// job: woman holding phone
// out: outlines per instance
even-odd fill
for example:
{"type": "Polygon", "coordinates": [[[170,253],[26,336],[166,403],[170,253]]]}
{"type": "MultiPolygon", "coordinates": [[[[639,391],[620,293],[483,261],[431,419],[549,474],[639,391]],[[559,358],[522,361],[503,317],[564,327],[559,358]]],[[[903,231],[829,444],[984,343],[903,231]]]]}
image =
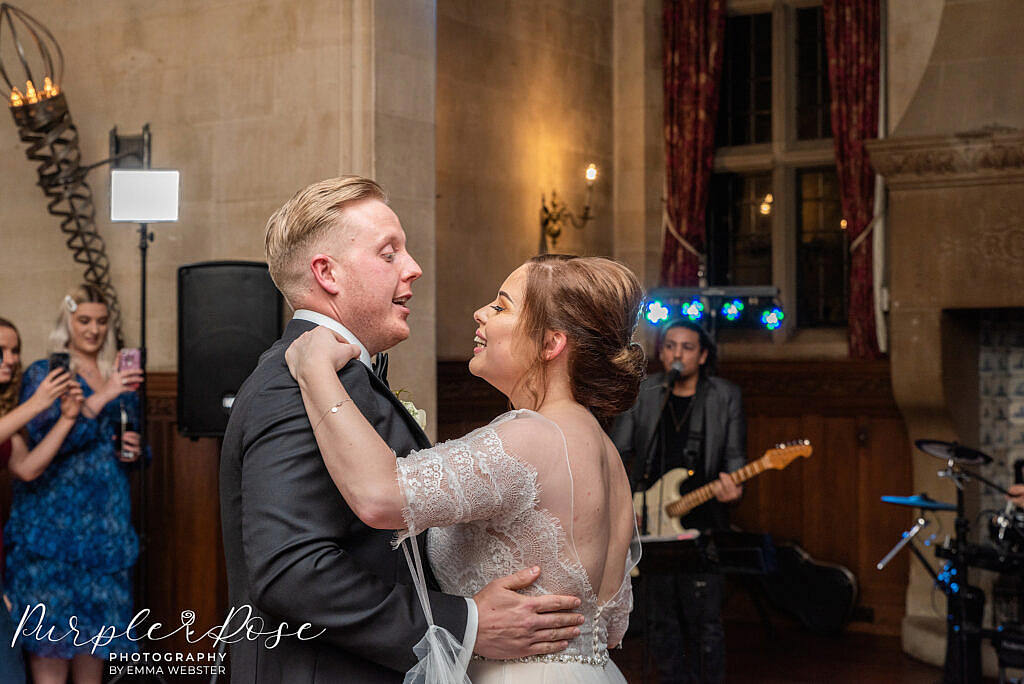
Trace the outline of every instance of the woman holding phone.
{"type": "MultiPolygon", "coordinates": [[[[65,634],[73,615],[83,641],[99,633],[103,626],[113,626],[122,634],[132,617],[131,570],[138,555],[138,540],[130,520],[129,484],[124,461],[137,459],[140,452],[139,433],[123,430],[126,423],[139,424],[139,402],[134,390],[144,379],[141,369],[116,369],[113,334],[107,302],[99,288],[85,284],[64,297],[50,341],[51,360],[38,360],[25,370],[21,391],[23,404],[41,386],[52,365],[61,365],[66,354],[71,374],[81,386],[82,408],[54,454],[34,449],[20,458],[13,454],[9,469],[15,477],[11,515],[4,532],[9,551],[5,582],[16,616],[40,603],[46,608],[39,634],[45,635],[52,626],[54,635],[65,634]],[[114,441],[123,434],[119,453],[114,441]]],[[[74,683],[100,684],[104,662],[111,653],[135,653],[135,643],[121,636],[95,650],[92,643],[77,647],[70,637],[58,641],[23,637],[21,643],[27,651],[35,684],[64,683],[70,670],[74,683]]],[[[67,416],[56,401],[27,423],[27,441],[30,448],[42,444],[67,416]]]]}

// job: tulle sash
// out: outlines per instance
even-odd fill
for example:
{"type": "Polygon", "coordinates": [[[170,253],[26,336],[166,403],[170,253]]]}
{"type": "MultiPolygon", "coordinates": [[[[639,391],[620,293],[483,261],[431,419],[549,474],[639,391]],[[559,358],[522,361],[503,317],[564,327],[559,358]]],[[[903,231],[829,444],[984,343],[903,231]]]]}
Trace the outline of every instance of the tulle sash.
{"type": "Polygon", "coordinates": [[[428,626],[426,633],[413,648],[415,654],[419,659],[416,665],[406,673],[403,684],[472,684],[466,673],[470,654],[465,654],[463,644],[450,631],[434,623],[422,563],[414,533],[410,530],[410,535],[401,543],[428,626]],[[409,546],[413,550],[410,556],[409,546]]]}

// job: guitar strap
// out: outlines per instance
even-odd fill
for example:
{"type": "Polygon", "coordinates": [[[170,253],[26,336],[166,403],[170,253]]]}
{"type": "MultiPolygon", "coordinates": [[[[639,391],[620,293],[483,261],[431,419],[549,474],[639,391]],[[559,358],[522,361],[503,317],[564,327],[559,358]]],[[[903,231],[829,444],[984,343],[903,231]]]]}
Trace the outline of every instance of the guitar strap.
{"type": "MultiPolygon", "coordinates": [[[[689,463],[697,464],[701,453],[704,430],[704,400],[708,383],[702,374],[698,381],[697,389],[683,418],[691,428],[696,424],[697,430],[690,429],[684,449],[684,458],[689,463]]],[[[647,455],[643,462],[642,478],[635,478],[637,490],[643,482],[645,487],[651,484],[656,453],[658,455],[663,476],[665,469],[665,452],[666,446],[663,433],[668,424],[664,417],[666,408],[663,402],[661,411],[658,416],[651,438],[652,442],[649,447],[647,455]]]]}

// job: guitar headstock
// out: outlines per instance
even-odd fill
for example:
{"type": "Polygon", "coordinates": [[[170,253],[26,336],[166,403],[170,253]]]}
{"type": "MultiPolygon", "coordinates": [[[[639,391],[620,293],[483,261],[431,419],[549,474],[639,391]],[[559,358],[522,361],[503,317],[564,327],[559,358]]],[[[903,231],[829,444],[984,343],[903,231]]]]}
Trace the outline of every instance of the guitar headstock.
{"type": "Polygon", "coordinates": [[[800,457],[808,457],[813,453],[813,449],[809,440],[805,439],[801,439],[775,445],[775,447],[767,450],[763,457],[767,464],[767,467],[774,469],[782,469],[788,466],[791,462],[800,457]]]}

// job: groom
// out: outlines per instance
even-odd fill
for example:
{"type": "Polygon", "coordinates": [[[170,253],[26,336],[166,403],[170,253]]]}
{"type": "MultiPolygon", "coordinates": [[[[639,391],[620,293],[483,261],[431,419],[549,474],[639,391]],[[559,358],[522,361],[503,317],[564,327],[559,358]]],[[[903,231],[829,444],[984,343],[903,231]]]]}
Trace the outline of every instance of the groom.
{"type": "MultiPolygon", "coordinates": [[[[321,324],[361,347],[361,355],[338,373],[352,399],[400,458],[431,443],[371,365],[371,356],[407,339],[411,283],[423,273],[406,249],[405,235],[381,188],[370,179],[348,176],[318,182],[299,192],[267,221],[266,250],[271,276],[295,312],[282,338],[267,351],[236,397],[224,440],[220,476],[221,512],[231,607],[251,606],[266,634],[287,623],[282,632],[293,635],[303,623],[311,623],[303,638],[287,637],[275,646],[263,639],[238,641],[231,648],[232,683],[399,682],[416,661],[413,648],[428,628],[402,554],[391,550],[392,532],[369,528],[355,516],[336,489],[323,462],[297,386],[286,365],[283,353],[298,336],[321,324]]],[[[529,568],[491,583],[471,599],[431,592],[432,618],[478,655],[502,659],[554,652],[574,636],[576,598],[554,596],[525,597],[513,590],[527,587],[539,576],[529,568]]],[[[317,421],[331,419],[330,411],[317,421]]],[[[421,554],[425,535],[419,535],[421,554]]]]}

